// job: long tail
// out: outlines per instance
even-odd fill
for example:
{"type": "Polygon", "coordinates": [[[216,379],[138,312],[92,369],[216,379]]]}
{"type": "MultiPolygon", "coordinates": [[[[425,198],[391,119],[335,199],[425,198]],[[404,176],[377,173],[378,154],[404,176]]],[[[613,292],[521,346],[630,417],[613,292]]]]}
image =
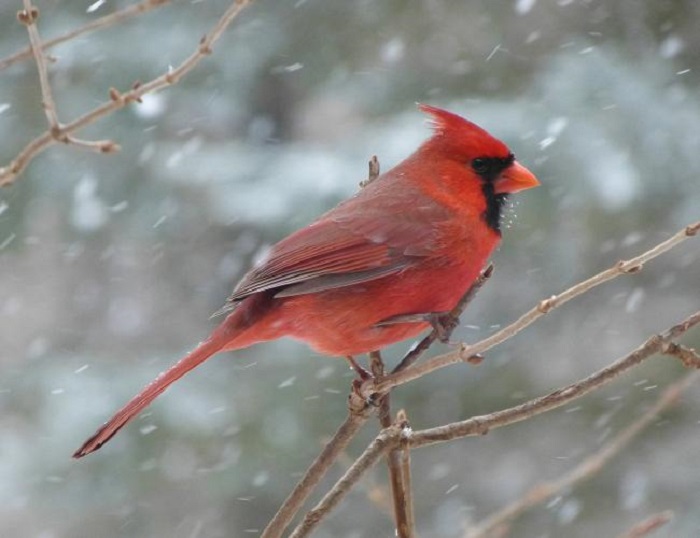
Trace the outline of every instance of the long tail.
{"type": "Polygon", "coordinates": [[[240,325],[248,325],[244,311],[246,305],[241,305],[241,309],[231,314],[220,326],[215,329],[209,338],[201,343],[191,352],[152,381],[137,395],[133,398],[108,421],[73,454],[73,458],[80,458],[97,450],[108,441],[125,425],[137,415],[173,383],[213,355],[225,348],[229,350],[243,348],[252,343],[240,325]]]}

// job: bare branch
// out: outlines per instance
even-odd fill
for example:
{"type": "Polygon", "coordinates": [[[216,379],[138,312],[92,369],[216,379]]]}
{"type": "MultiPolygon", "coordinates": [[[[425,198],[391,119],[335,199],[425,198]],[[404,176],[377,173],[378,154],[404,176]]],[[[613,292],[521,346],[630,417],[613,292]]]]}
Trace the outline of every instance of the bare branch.
{"type": "Polygon", "coordinates": [[[308,513],[303,520],[295,529],[289,538],[301,538],[307,536],[329,512],[333,510],[350,490],[359,480],[366,471],[376,464],[383,455],[398,442],[403,430],[402,425],[395,424],[381,431],[378,436],[374,439],[363,453],[346,472],[343,476],[312,510],[308,513]]]}
{"type": "MultiPolygon", "coordinates": [[[[568,403],[610,382],[622,373],[656,353],[665,350],[670,342],[700,322],[700,311],[662,334],[650,338],[638,349],[607,367],[578,382],[515,407],[444,426],[415,432],[410,436],[409,447],[415,448],[466,436],[483,434],[494,428],[518,422],[568,403]]],[[[540,304],[536,308],[522,316],[519,321],[480,343],[470,347],[469,357],[473,356],[479,346],[484,346],[477,351],[486,350],[517,333],[544,313],[569,300],[618,275],[636,271],[641,265],[697,233],[700,223],[695,223],[687,227],[654,248],[630,260],[620,262],[610,269],[540,304]]],[[[308,514],[292,536],[306,536],[337,503],[367,468],[374,464],[381,454],[376,454],[377,446],[373,444],[355,463],[313,511],[308,514]]],[[[392,430],[386,429],[381,433],[382,451],[391,450],[398,441],[388,435],[392,430]]],[[[409,369],[385,377],[376,383],[380,388],[388,378],[414,371],[409,369]]],[[[357,398],[364,399],[360,393],[357,398]]],[[[378,392],[368,391],[372,395],[378,392]]],[[[365,381],[363,388],[368,387],[365,381]]]]}
{"type": "Polygon", "coordinates": [[[359,390],[368,398],[371,394],[383,393],[393,387],[412,381],[438,369],[460,362],[467,361],[475,355],[480,354],[512,337],[552,310],[600,285],[619,276],[639,272],[644,264],[688,239],[690,237],[695,236],[700,228],[700,220],[685,227],[670,238],[647,251],[631,259],[618,262],[610,268],[570,288],[559,294],[543,300],[513,323],[487,338],[473,345],[463,344],[459,350],[438,356],[421,365],[385,376],[380,383],[368,379],[359,390]]]}
{"type": "Polygon", "coordinates": [[[544,502],[558,494],[573,487],[579,483],[589,479],[597,473],[614,457],[618,454],[640,433],[655,421],[658,415],[677,402],[678,398],[691,384],[697,380],[699,373],[696,371],[686,375],[666,388],[654,404],[639,418],[620,432],[600,449],[583,461],[568,473],[555,480],[538,484],[533,487],[514,502],[506,506],[467,530],[466,538],[484,538],[492,536],[496,530],[520,515],[527,510],[544,502]]]}
{"type": "MultiPolygon", "coordinates": [[[[31,0],[23,0],[25,8],[17,13],[17,19],[26,26],[29,36],[31,45],[30,49],[34,56],[37,67],[42,97],[42,104],[47,120],[49,128],[46,134],[51,140],[67,144],[72,144],[85,149],[107,153],[115,152],[120,149],[119,145],[109,140],[93,141],[86,141],[69,136],[64,130],[59,121],[58,114],[49,79],[46,59],[36,22],[39,16],[39,10],[32,4],[31,0]]],[[[0,170],[0,186],[2,183],[1,177],[4,170],[0,170]]],[[[40,145],[29,145],[36,150],[40,145]]]]}
{"type": "MultiPolygon", "coordinates": [[[[158,7],[168,4],[172,0],[145,0],[141,2],[114,12],[108,15],[103,16],[87,24],[60,36],[43,42],[41,47],[44,51],[55,46],[96,30],[104,28],[123,21],[127,19],[147,12],[158,7]]],[[[0,60],[0,71],[20,61],[28,59],[32,56],[32,47],[27,47],[12,55],[6,57],[0,60]]]]}
{"type": "Polygon", "coordinates": [[[322,451],[311,465],[284,502],[262,533],[261,538],[276,538],[280,537],[298,511],[311,493],[370,416],[371,410],[366,405],[361,413],[352,408],[352,403],[351,408],[346,419],[329,442],[324,447],[322,451]]]}
{"type": "Polygon", "coordinates": [[[60,126],[54,101],[49,81],[46,60],[42,48],[41,40],[36,23],[39,16],[39,9],[32,5],[31,0],[23,0],[24,10],[19,11],[17,15],[19,21],[26,26],[29,35],[31,46],[31,50],[34,57],[38,72],[42,96],[42,104],[49,126],[49,130],[52,135],[62,142],[66,142],[68,140],[60,140],[60,126]]]}
{"type": "Polygon", "coordinates": [[[670,342],[664,350],[665,354],[678,358],[686,367],[700,369],[700,356],[694,349],[672,342],[670,342]]]}
{"type": "Polygon", "coordinates": [[[360,187],[363,188],[370,184],[373,181],[380,175],[380,165],[377,156],[373,155],[368,163],[368,178],[360,182],[360,187]]]}
{"type": "Polygon", "coordinates": [[[515,423],[564,405],[610,382],[621,374],[657,353],[662,352],[668,343],[700,322],[700,310],[663,333],[651,337],[639,347],[629,354],[619,359],[610,365],[579,381],[514,407],[443,426],[414,432],[411,438],[411,446],[415,448],[462,437],[482,435],[495,428],[515,423]]]}
{"type": "MultiPolygon", "coordinates": [[[[404,474],[405,464],[402,452],[399,448],[395,447],[387,453],[387,462],[392,494],[395,526],[398,538],[412,538],[414,534],[412,519],[412,512],[410,484],[406,484],[406,478],[404,474]]],[[[392,425],[390,403],[390,393],[381,396],[379,403],[379,410],[378,417],[382,428],[388,428],[392,425]]],[[[379,351],[374,351],[369,354],[370,368],[375,379],[380,380],[384,374],[384,364],[379,351]]],[[[402,413],[401,423],[407,423],[406,414],[402,413]]]]}
{"type": "MultiPolygon", "coordinates": [[[[60,132],[67,135],[85,127],[132,102],[138,102],[143,95],[160,90],[176,83],[185,75],[191,71],[203,58],[211,53],[213,46],[236,16],[254,0],[234,0],[209,33],[200,40],[196,50],[177,67],[144,84],[137,84],[128,91],[123,94],[114,89],[110,90],[110,99],[73,121],[62,126],[60,132]]],[[[57,141],[48,131],[40,135],[30,142],[26,146],[8,166],[0,168],[0,186],[11,184],[34,157],[57,141]]]]}
{"type": "Polygon", "coordinates": [[[657,353],[662,352],[667,344],[681,335],[700,322],[700,310],[662,333],[651,337],[633,352],[586,378],[542,397],[536,398],[518,406],[444,426],[413,432],[408,428],[396,423],[382,431],[333,487],[296,528],[290,538],[300,538],[308,535],[338,504],[365,472],[377,462],[385,452],[404,443],[406,447],[417,448],[468,436],[482,435],[493,429],[518,422],[561,406],[590,392],[610,382],[623,372],[631,368],[657,353]]]}
{"type": "Polygon", "coordinates": [[[656,530],[665,525],[673,519],[674,515],[672,511],[668,510],[653,515],[634,526],[626,532],[618,536],[618,538],[642,538],[647,536],[656,530]]]}
{"type": "Polygon", "coordinates": [[[410,446],[408,440],[410,433],[410,428],[405,410],[401,409],[397,414],[396,422],[402,425],[404,434],[401,436],[398,449],[392,449],[390,452],[390,457],[396,452],[399,465],[400,465],[403,488],[402,509],[403,519],[397,527],[398,535],[413,538],[415,535],[415,519],[413,507],[413,503],[411,471],[410,446]]]}
{"type": "Polygon", "coordinates": [[[88,150],[103,153],[113,153],[121,150],[121,146],[110,140],[105,140],[87,141],[69,136],[68,135],[67,140],[69,144],[88,150]]]}

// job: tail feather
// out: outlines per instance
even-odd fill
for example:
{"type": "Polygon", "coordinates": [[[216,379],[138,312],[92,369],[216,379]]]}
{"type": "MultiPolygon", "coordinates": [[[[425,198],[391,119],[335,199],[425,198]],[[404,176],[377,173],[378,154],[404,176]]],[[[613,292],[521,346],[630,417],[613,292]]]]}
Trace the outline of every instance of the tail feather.
{"type": "Polygon", "coordinates": [[[73,454],[73,458],[80,458],[97,450],[108,441],[125,425],[137,415],[170,385],[179,379],[185,374],[219,351],[221,351],[228,342],[224,339],[217,336],[218,331],[208,339],[146,386],[140,393],[133,398],[108,421],[73,454]]]}

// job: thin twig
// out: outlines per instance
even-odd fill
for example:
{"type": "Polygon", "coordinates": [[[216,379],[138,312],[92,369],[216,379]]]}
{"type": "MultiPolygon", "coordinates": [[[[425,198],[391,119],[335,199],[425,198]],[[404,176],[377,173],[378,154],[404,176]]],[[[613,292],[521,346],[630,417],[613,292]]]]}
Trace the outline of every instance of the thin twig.
{"type": "Polygon", "coordinates": [[[676,403],[681,394],[698,378],[699,372],[695,371],[686,375],[666,388],[654,404],[639,418],[616,435],[611,440],[565,475],[555,480],[538,484],[533,487],[514,502],[504,507],[467,530],[466,534],[467,538],[482,538],[491,537],[498,528],[508,523],[526,511],[590,478],[601,470],[612,458],[618,454],[640,433],[655,421],[658,416],[669,407],[676,403]]]}
{"type": "Polygon", "coordinates": [[[586,378],[541,397],[529,401],[514,407],[440,427],[412,432],[396,423],[381,432],[342,477],[296,528],[290,538],[300,538],[308,535],[339,503],[366,471],[374,465],[384,453],[401,443],[402,435],[410,448],[418,448],[467,436],[482,435],[493,429],[518,422],[561,406],[590,392],[614,380],[618,375],[657,353],[662,352],[667,344],[680,336],[700,322],[700,310],[662,333],[651,337],[638,348],[626,356],[586,378]]]}
{"type": "Polygon", "coordinates": [[[415,537],[415,521],[413,503],[411,471],[410,444],[406,441],[410,438],[411,430],[405,410],[401,409],[397,414],[396,423],[401,425],[403,434],[400,440],[399,447],[390,450],[390,455],[397,451],[397,458],[400,466],[403,488],[404,520],[404,524],[403,535],[401,526],[397,527],[399,537],[405,535],[411,538],[415,537]]]}
{"type": "Polygon", "coordinates": [[[42,96],[42,104],[47,120],[49,128],[48,132],[55,141],[68,144],[72,144],[85,149],[106,153],[114,152],[120,150],[119,146],[110,140],[86,141],[70,136],[64,132],[58,117],[58,113],[50,83],[46,59],[36,22],[39,16],[39,10],[32,4],[31,0],[24,0],[25,9],[18,12],[17,17],[20,22],[26,26],[31,44],[30,48],[36,62],[42,96]]]}
{"type": "Polygon", "coordinates": [[[635,525],[630,529],[624,533],[618,536],[618,538],[642,538],[647,536],[656,530],[670,522],[674,516],[674,512],[667,510],[653,515],[635,525]]]}
{"type": "MultiPolygon", "coordinates": [[[[375,379],[381,379],[385,374],[384,364],[381,355],[381,351],[373,351],[369,353],[369,364],[370,370],[375,379]]],[[[390,426],[392,422],[391,417],[390,401],[389,394],[386,394],[378,403],[379,411],[378,416],[382,429],[390,426]]]]}
{"type": "Polygon", "coordinates": [[[325,445],[322,451],[314,461],[289,495],[262,533],[261,538],[276,538],[280,537],[298,511],[311,493],[370,416],[370,409],[366,406],[362,411],[351,408],[346,419],[336,432],[332,439],[325,445]]]}
{"type": "Polygon", "coordinates": [[[372,394],[383,393],[391,388],[414,380],[434,371],[456,363],[470,360],[473,356],[478,355],[512,337],[552,310],[595,287],[622,275],[640,272],[644,264],[695,235],[700,229],[700,220],[685,227],[671,237],[647,251],[626,261],[621,260],[608,269],[584,281],[579,283],[559,294],[543,300],[513,323],[474,345],[463,344],[461,349],[438,356],[418,366],[385,376],[380,383],[368,379],[359,390],[368,399],[372,394]]]}
{"type": "Polygon", "coordinates": [[[26,26],[29,35],[32,53],[34,57],[38,72],[42,97],[42,104],[49,126],[50,132],[56,137],[60,131],[60,126],[54,101],[48,77],[48,72],[46,64],[46,59],[42,49],[42,45],[36,22],[39,16],[39,9],[32,5],[31,0],[23,0],[24,10],[19,11],[17,15],[18,20],[26,26]]]}
{"type": "Polygon", "coordinates": [[[545,395],[511,408],[438,427],[414,432],[411,439],[411,446],[415,448],[466,436],[482,435],[495,428],[515,423],[564,405],[610,382],[624,372],[657,353],[662,352],[667,344],[700,322],[700,310],[691,315],[682,322],[662,333],[651,337],[634,351],[606,367],[583,379],[545,395]]]}
{"type": "MultiPolygon", "coordinates": [[[[161,6],[168,4],[172,0],[145,0],[141,2],[114,12],[96,19],[85,25],[52,39],[43,42],[42,47],[44,51],[55,46],[96,30],[104,28],[123,21],[134,16],[142,14],[161,6]]],[[[0,71],[20,61],[28,59],[32,56],[32,47],[27,47],[15,53],[0,60],[0,71]]]]}
{"type": "MultiPolygon", "coordinates": [[[[407,490],[407,486],[403,471],[401,450],[395,447],[387,453],[387,464],[391,488],[393,504],[395,526],[398,538],[410,538],[414,535],[413,528],[410,522],[410,506],[411,492],[407,490]]],[[[390,392],[380,397],[378,417],[382,428],[388,428],[392,425],[390,402],[390,392]]],[[[369,354],[370,368],[375,379],[381,379],[384,374],[384,364],[379,351],[374,351],[369,354]]],[[[404,417],[403,422],[407,422],[404,417]]]]}
{"type": "MultiPolygon", "coordinates": [[[[66,135],[90,125],[99,119],[125,106],[129,103],[139,101],[143,95],[161,90],[166,87],[177,83],[182,77],[188,73],[206,56],[211,54],[213,46],[236,16],[254,0],[234,0],[209,33],[201,39],[195,51],[178,66],[144,84],[136,84],[129,91],[122,93],[114,89],[109,90],[110,99],[73,121],[62,126],[60,132],[66,135]]],[[[28,143],[8,166],[0,168],[0,186],[11,184],[26,167],[33,158],[56,142],[56,140],[49,130],[28,143]]]]}
{"type": "Polygon", "coordinates": [[[301,523],[297,526],[289,538],[301,538],[307,536],[329,512],[333,510],[346,494],[368,469],[374,466],[388,449],[395,445],[401,433],[402,429],[400,425],[395,424],[381,431],[362,454],[336,483],[333,487],[305,517],[301,523]]]}
{"type": "Polygon", "coordinates": [[[76,138],[65,134],[67,143],[78,147],[84,149],[101,153],[113,153],[121,150],[121,146],[113,141],[111,140],[102,140],[88,141],[76,138]]]}
{"type": "Polygon", "coordinates": [[[678,358],[686,367],[700,369],[700,356],[694,349],[672,342],[670,342],[663,351],[664,353],[678,358]]]}
{"type": "Polygon", "coordinates": [[[380,165],[377,156],[373,155],[370,159],[368,163],[368,178],[360,182],[359,187],[364,188],[365,187],[375,180],[380,174],[380,165]]]}

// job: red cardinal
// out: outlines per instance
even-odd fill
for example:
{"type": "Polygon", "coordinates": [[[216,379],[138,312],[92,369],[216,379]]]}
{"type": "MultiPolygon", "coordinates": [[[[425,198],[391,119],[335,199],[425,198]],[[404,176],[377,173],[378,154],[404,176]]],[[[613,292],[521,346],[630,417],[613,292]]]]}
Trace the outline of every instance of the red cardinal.
{"type": "Polygon", "coordinates": [[[435,133],[408,158],[308,226],[288,236],[273,247],[265,260],[246,274],[227,301],[227,317],[203,343],[144,388],[74,453],[76,459],[97,450],[175,381],[217,352],[234,350],[281,337],[290,337],[304,341],[321,354],[347,356],[365,353],[414,336],[429,327],[429,314],[449,312],[477,277],[501,238],[500,218],[507,195],[539,185],[535,176],[517,162],[507,146],[479,127],[457,115],[432,106],[420,105],[420,109],[431,116],[435,133]],[[391,319],[411,322],[381,323],[391,319]]]}

